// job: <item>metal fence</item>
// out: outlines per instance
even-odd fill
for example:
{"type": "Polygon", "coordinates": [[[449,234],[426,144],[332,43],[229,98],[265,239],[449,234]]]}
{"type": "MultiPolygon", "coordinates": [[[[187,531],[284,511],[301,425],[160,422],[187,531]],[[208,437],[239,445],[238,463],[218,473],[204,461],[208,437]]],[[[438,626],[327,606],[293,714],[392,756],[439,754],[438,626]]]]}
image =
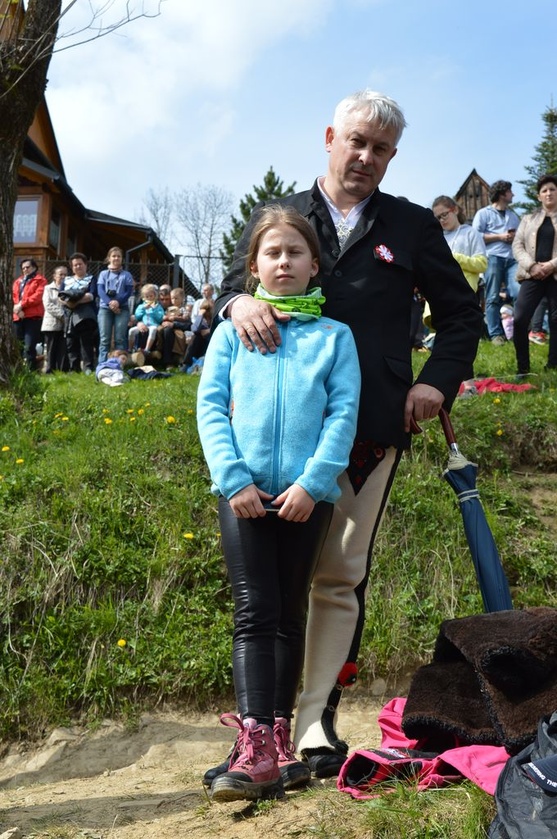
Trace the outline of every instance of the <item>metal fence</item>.
{"type": "MultiPolygon", "coordinates": [[[[197,299],[202,296],[200,291],[191,281],[185,273],[177,264],[154,263],[150,264],[129,262],[125,267],[132,275],[136,281],[142,285],[147,281],[159,286],[167,284],[173,287],[182,287],[187,296],[197,299]]],[[[40,272],[50,281],[53,276],[53,272],[56,267],[63,264],[70,268],[69,264],[61,260],[48,260],[41,262],[37,260],[40,272]]],[[[107,267],[103,261],[89,261],[88,268],[90,273],[96,275],[107,267]]]]}

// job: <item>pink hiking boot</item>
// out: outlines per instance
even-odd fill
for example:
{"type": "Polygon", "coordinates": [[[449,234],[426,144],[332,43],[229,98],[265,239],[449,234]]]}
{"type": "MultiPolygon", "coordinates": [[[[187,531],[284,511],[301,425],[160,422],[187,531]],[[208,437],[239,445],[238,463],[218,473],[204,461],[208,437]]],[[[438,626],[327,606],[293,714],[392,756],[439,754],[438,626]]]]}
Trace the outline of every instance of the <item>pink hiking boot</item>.
{"type": "Polygon", "coordinates": [[[210,797],[217,802],[240,800],[252,801],[263,798],[280,798],[285,795],[278,763],[278,757],[273,735],[269,726],[258,724],[256,720],[248,718],[243,721],[233,714],[223,714],[220,721],[225,725],[239,729],[236,747],[231,757],[228,771],[215,777],[210,787],[210,797]]]}
{"type": "Polygon", "coordinates": [[[278,756],[278,764],[283,783],[285,789],[292,789],[306,785],[310,782],[311,776],[311,771],[308,765],[296,759],[295,752],[295,746],[290,737],[291,728],[290,721],[283,717],[276,717],[273,729],[274,740],[278,756]]]}

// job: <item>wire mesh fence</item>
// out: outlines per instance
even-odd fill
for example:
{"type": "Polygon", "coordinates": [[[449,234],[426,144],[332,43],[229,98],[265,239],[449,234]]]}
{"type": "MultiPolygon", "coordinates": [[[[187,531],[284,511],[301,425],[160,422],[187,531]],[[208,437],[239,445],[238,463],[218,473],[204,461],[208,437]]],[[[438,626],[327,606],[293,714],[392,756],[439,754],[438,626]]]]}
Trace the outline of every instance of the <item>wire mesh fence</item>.
{"type": "MultiPolygon", "coordinates": [[[[158,286],[165,285],[183,288],[187,296],[197,299],[202,296],[200,290],[189,278],[186,273],[175,264],[159,263],[136,263],[130,262],[125,267],[132,275],[137,284],[142,285],[148,282],[158,286]]],[[[53,277],[54,268],[63,264],[69,267],[68,263],[61,260],[46,260],[42,262],[38,261],[40,271],[50,281],[53,277]]],[[[87,266],[90,273],[96,275],[107,267],[103,261],[90,261],[87,266]]]]}

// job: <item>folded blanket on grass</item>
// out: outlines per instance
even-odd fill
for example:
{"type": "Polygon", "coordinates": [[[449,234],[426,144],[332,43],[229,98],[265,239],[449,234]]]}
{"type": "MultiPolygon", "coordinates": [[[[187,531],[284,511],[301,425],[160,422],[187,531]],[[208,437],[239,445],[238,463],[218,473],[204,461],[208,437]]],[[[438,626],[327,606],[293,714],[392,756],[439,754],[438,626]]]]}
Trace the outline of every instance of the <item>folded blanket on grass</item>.
{"type": "Polygon", "coordinates": [[[539,719],[557,709],[557,610],[545,606],[521,610],[512,610],[472,616],[443,622],[435,646],[432,662],[418,669],[412,679],[402,722],[404,733],[411,738],[434,738],[440,748],[445,742],[449,747],[456,735],[462,742],[504,746],[510,754],[515,754],[535,739],[539,719]]]}

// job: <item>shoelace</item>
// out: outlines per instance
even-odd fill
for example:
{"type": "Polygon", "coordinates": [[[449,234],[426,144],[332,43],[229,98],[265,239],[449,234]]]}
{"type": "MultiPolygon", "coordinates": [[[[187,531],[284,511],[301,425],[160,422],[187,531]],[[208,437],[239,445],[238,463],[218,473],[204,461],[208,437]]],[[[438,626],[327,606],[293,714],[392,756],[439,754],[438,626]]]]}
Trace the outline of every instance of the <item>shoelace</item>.
{"type": "Polygon", "coordinates": [[[278,755],[280,760],[292,761],[296,760],[295,755],[295,744],[289,739],[289,731],[282,723],[277,721],[274,725],[273,732],[278,755]]]}
{"type": "Polygon", "coordinates": [[[237,764],[244,765],[253,763],[256,753],[265,743],[264,737],[261,728],[253,730],[243,725],[243,721],[235,715],[229,714],[223,714],[220,719],[221,723],[229,727],[239,728],[236,745],[230,759],[230,765],[237,764]]]}

